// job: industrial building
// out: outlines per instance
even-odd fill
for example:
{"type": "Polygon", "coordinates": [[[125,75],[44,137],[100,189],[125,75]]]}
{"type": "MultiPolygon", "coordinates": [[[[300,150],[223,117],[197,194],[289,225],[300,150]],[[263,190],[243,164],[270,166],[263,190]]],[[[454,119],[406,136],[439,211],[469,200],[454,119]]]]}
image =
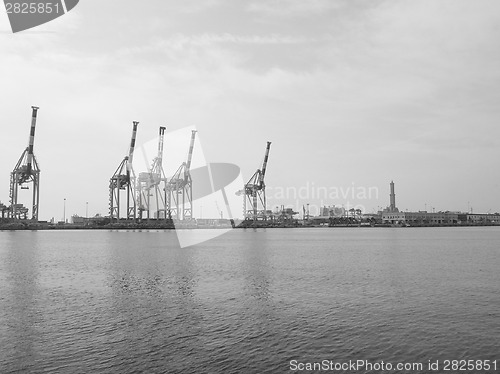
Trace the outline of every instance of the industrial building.
{"type": "Polygon", "coordinates": [[[465,221],[470,224],[500,224],[500,214],[497,213],[493,214],[479,214],[467,213],[466,216],[465,221]]]}
{"type": "Polygon", "coordinates": [[[457,212],[434,212],[421,211],[417,212],[394,212],[396,213],[384,212],[382,216],[383,223],[396,224],[421,225],[470,225],[493,224],[500,224],[500,214],[477,214],[457,212]]]}
{"type": "Polygon", "coordinates": [[[382,219],[384,223],[399,224],[403,223],[412,224],[417,224],[421,225],[426,224],[459,224],[462,222],[459,218],[459,213],[455,212],[434,212],[421,211],[417,212],[382,212],[382,219]]]}
{"type": "Polygon", "coordinates": [[[382,211],[382,222],[387,224],[416,226],[439,225],[469,225],[492,224],[500,224],[500,214],[476,214],[450,211],[430,212],[425,211],[411,212],[402,212],[396,207],[394,187],[394,182],[391,180],[390,187],[390,206],[382,211]]]}
{"type": "Polygon", "coordinates": [[[400,212],[396,205],[395,194],[395,188],[394,181],[390,181],[390,204],[382,213],[382,222],[391,224],[424,225],[441,225],[439,224],[450,225],[461,223],[458,212],[433,212],[431,213],[426,211],[410,212],[400,212]]]}

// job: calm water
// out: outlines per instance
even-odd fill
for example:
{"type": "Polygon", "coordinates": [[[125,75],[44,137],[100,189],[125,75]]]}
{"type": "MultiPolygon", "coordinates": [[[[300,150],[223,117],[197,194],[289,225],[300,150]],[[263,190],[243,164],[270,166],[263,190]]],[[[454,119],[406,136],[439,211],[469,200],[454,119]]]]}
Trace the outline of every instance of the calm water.
{"type": "Polygon", "coordinates": [[[329,229],[310,229],[235,230],[214,240],[192,247],[179,249],[174,231],[127,232],[87,231],[0,232],[0,373],[32,372],[37,373],[290,373],[290,360],[304,362],[366,360],[373,362],[422,362],[450,359],[497,359],[500,363],[500,228],[329,229]]]}

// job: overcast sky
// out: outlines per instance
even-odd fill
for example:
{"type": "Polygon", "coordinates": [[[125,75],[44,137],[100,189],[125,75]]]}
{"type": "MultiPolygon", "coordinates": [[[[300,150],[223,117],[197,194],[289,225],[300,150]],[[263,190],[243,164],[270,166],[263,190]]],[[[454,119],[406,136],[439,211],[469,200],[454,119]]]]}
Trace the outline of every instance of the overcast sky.
{"type": "MultiPolygon", "coordinates": [[[[324,205],[360,204],[369,212],[389,204],[389,181],[396,182],[396,205],[402,210],[467,210],[469,204],[477,212],[500,212],[500,1],[429,0],[411,1],[345,0],[178,0],[84,0],[67,15],[33,29],[12,35],[5,11],[0,14],[0,114],[1,126],[0,201],[9,202],[9,174],[27,145],[32,105],[40,106],[34,150],[42,170],[40,219],[62,219],[63,198],[67,199],[66,215],[85,214],[85,202],[89,201],[89,214],[108,214],[108,181],[127,151],[133,120],[140,121],[137,143],[153,140],[161,124],[171,131],[187,126],[197,126],[207,161],[230,162],[239,165],[246,181],[262,163],[267,140],[272,142],[266,183],[270,188],[270,205],[320,205],[321,201],[312,197],[312,190],[319,187],[341,190],[372,187],[372,198],[325,198],[324,205]],[[278,188],[307,188],[310,196],[297,203],[293,196],[275,198],[278,188]],[[379,197],[373,195],[373,187],[379,190],[379,197]]],[[[165,163],[169,164],[167,148],[165,163]]]]}

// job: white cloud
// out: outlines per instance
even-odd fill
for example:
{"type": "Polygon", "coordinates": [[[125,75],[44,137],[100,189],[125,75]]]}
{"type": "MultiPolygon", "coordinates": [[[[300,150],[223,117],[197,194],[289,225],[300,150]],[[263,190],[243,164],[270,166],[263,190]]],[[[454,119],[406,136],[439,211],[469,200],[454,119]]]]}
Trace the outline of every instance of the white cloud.
{"type": "Polygon", "coordinates": [[[249,2],[247,9],[252,12],[258,13],[263,15],[275,17],[297,17],[323,14],[326,12],[344,7],[345,5],[344,1],[320,0],[254,0],[249,2]]]}
{"type": "MultiPolygon", "coordinates": [[[[9,193],[5,181],[27,138],[30,105],[41,105],[36,151],[42,164],[44,183],[51,183],[51,191],[45,190],[42,213],[57,204],[65,185],[84,174],[92,177],[80,179],[81,188],[96,196],[93,206],[101,205],[103,214],[107,203],[107,180],[125,153],[132,119],[141,121],[138,138],[143,139],[156,135],[157,127],[165,124],[169,129],[195,124],[204,138],[205,153],[219,161],[235,162],[246,174],[258,167],[266,140],[273,141],[269,178],[269,184],[305,183],[299,178],[322,179],[325,184],[352,180],[358,175],[373,183],[388,173],[402,173],[411,185],[423,176],[405,171],[410,163],[420,173],[427,173],[424,163],[432,162],[432,157],[456,160],[467,149],[487,149],[489,153],[497,144],[500,94],[497,89],[500,79],[499,13],[494,2],[473,3],[423,0],[418,2],[388,1],[360,8],[360,3],[316,1],[288,1],[254,2],[249,6],[255,14],[265,14],[271,20],[263,31],[255,22],[251,31],[233,25],[216,29],[200,26],[201,32],[152,33],[146,28],[123,29],[122,35],[106,35],[110,42],[102,45],[95,39],[88,39],[83,31],[47,34],[0,35],[2,57],[0,61],[2,86],[9,88],[1,94],[3,124],[11,127],[5,147],[9,160],[0,167],[4,182],[0,187],[2,202],[9,193]],[[324,15],[314,19],[325,33],[315,33],[305,24],[282,16],[324,15]],[[331,12],[336,13],[334,23],[326,20],[331,12]],[[139,42],[124,43],[130,35],[139,42]],[[332,172],[324,173],[325,164],[332,172]]],[[[468,161],[472,167],[484,168],[479,152],[470,152],[468,161]]],[[[450,163],[437,164],[432,174],[449,173],[450,163]]],[[[242,11],[238,16],[242,22],[252,18],[242,11]]],[[[189,14],[177,21],[193,21],[189,14]]],[[[82,25],[90,21],[81,12],[82,25]]],[[[200,8],[197,22],[205,15],[200,8]]]]}

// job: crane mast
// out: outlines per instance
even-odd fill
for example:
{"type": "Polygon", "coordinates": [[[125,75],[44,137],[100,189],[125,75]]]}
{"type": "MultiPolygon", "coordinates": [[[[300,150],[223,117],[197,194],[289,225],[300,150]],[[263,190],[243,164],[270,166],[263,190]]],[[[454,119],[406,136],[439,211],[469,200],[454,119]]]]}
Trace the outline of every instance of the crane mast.
{"type": "Polygon", "coordinates": [[[10,198],[9,217],[16,219],[27,219],[28,208],[18,203],[19,189],[30,189],[23,184],[33,183],[32,206],[32,220],[38,220],[39,204],[39,193],[40,171],[34,152],[34,141],[38,107],[32,105],[32,118],[28,146],[21,155],[11,174],[10,181],[10,198]]]}
{"type": "Polygon", "coordinates": [[[133,120],[133,128],[129,151],[120,164],[113,175],[110,179],[109,190],[109,207],[110,217],[112,221],[116,220],[116,221],[120,220],[121,191],[126,191],[126,219],[129,220],[135,221],[136,215],[135,181],[135,176],[132,164],[135,146],[138,122],[133,120]]]}

